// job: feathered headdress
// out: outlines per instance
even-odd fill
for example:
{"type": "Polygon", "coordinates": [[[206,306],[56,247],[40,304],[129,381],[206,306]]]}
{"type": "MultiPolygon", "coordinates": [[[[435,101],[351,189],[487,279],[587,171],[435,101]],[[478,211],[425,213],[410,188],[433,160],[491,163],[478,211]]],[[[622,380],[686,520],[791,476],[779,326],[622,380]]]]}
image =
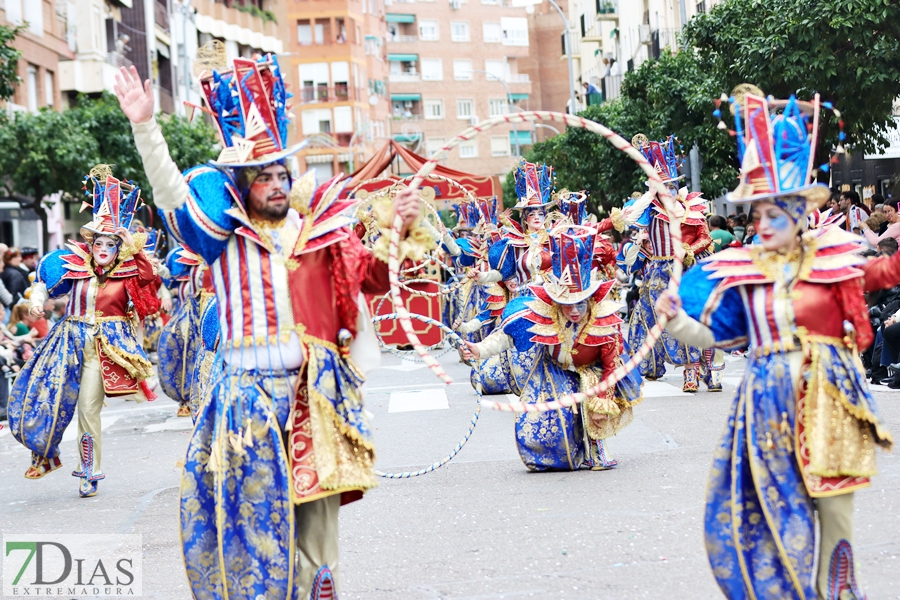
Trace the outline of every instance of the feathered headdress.
{"type": "Polygon", "coordinates": [[[82,237],[90,241],[96,235],[116,236],[115,232],[120,228],[128,229],[136,211],[142,204],[140,197],[140,189],[131,181],[122,181],[114,177],[110,165],[102,164],[94,167],[84,178],[83,190],[90,199],[83,202],[82,209],[91,208],[93,219],[81,228],[82,237]]]}

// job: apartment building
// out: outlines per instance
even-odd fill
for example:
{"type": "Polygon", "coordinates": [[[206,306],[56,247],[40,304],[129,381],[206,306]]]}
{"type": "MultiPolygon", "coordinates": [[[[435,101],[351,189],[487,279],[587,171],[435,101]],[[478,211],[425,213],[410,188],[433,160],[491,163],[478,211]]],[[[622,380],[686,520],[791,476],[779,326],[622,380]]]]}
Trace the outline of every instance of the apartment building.
{"type": "Polygon", "coordinates": [[[290,23],[288,42],[290,56],[282,61],[286,76],[292,82],[293,104],[295,119],[294,140],[307,139],[309,143],[298,155],[298,167],[301,172],[314,167],[320,180],[341,173],[349,173],[359,167],[387,139],[389,108],[386,85],[387,71],[385,40],[385,0],[297,0],[289,3],[286,20],[290,23]]]}
{"type": "MultiPolygon", "coordinates": [[[[524,70],[529,52],[529,26],[525,8],[512,6],[507,0],[395,1],[387,8],[387,59],[389,63],[390,133],[395,140],[422,154],[431,154],[461,130],[478,121],[528,107],[533,88],[530,77],[524,70]]],[[[445,166],[478,175],[502,175],[510,170],[516,153],[532,143],[534,128],[529,125],[503,125],[457,147],[443,162],[445,166]]]]}
{"type": "MultiPolygon", "coordinates": [[[[11,44],[22,53],[18,63],[18,73],[22,80],[4,108],[8,111],[27,111],[34,112],[47,107],[60,110],[64,105],[64,98],[60,91],[60,61],[73,58],[75,49],[74,8],[70,3],[59,0],[1,0],[0,5],[0,24],[11,26],[26,25],[11,44]]],[[[22,246],[42,248],[43,239],[41,222],[35,210],[21,208],[17,202],[0,202],[0,241],[11,246],[22,246]]],[[[61,215],[60,203],[54,203],[49,209],[51,216],[49,225],[52,239],[60,239],[62,234],[59,220],[51,217],[61,215]]]]}
{"type": "MultiPolygon", "coordinates": [[[[570,84],[565,44],[563,37],[568,21],[563,19],[554,7],[546,0],[542,0],[528,9],[529,38],[530,54],[519,62],[521,70],[529,75],[532,83],[532,95],[528,102],[528,109],[565,112],[570,100],[569,88],[570,84]]],[[[561,127],[545,123],[536,125],[536,141],[542,141],[558,133],[561,127]]],[[[559,0],[556,5],[567,15],[568,0],[559,0]]],[[[578,43],[578,38],[573,36],[573,42],[578,43]]]]}
{"type": "Polygon", "coordinates": [[[601,90],[601,94],[581,100],[588,104],[613,99],[620,94],[621,81],[625,73],[636,68],[645,61],[657,57],[667,48],[674,51],[678,50],[677,35],[684,23],[722,0],[581,0],[572,4],[570,15],[574,32],[573,58],[576,62],[576,78],[579,91],[583,91],[582,82],[589,82],[601,90]]]}

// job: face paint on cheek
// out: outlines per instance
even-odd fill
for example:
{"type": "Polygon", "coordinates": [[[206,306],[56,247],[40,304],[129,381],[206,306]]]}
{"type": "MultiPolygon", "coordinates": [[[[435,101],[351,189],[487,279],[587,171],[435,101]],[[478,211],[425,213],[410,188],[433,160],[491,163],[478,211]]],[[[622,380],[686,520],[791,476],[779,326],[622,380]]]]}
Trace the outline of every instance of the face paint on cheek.
{"type": "Polygon", "coordinates": [[[788,230],[791,226],[791,222],[787,215],[779,215],[779,216],[772,218],[769,223],[771,228],[779,232],[784,232],[788,230]]]}

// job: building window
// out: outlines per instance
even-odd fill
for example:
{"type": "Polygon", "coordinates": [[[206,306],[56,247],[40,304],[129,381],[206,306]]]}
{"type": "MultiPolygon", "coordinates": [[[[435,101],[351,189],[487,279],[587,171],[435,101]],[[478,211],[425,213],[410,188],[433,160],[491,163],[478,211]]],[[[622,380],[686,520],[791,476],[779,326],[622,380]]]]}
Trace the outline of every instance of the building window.
{"type": "Polygon", "coordinates": [[[460,144],[459,147],[460,158],[478,158],[478,148],[476,140],[470,140],[460,144]]]}
{"type": "Polygon", "coordinates": [[[499,0],[481,0],[481,3],[487,5],[497,5],[500,3],[499,0]]]}
{"type": "Polygon", "coordinates": [[[491,156],[510,156],[510,144],[508,136],[491,136],[490,140],[491,144],[491,156]]]}
{"type": "Polygon", "coordinates": [[[454,77],[455,80],[472,80],[472,61],[467,59],[459,59],[453,61],[454,77]]]}
{"type": "Polygon", "coordinates": [[[38,108],[38,86],[37,67],[28,64],[27,71],[27,106],[29,111],[37,112],[38,108]]]}
{"type": "Polygon", "coordinates": [[[303,21],[298,21],[297,32],[298,44],[302,46],[308,46],[312,45],[312,28],[310,23],[307,19],[303,21]]]}
{"type": "Polygon", "coordinates": [[[442,59],[421,59],[422,78],[423,80],[436,81],[443,79],[442,70],[442,59]]]}
{"type": "Polygon", "coordinates": [[[426,138],[426,152],[429,157],[433,155],[441,149],[446,143],[446,138],[426,138]]]}
{"type": "Polygon", "coordinates": [[[486,77],[488,81],[493,81],[498,80],[503,81],[505,80],[506,64],[504,60],[485,60],[485,70],[487,73],[486,77]]]}
{"type": "Polygon", "coordinates": [[[94,48],[92,50],[102,52],[105,54],[107,50],[105,40],[106,33],[105,26],[105,21],[100,9],[97,5],[93,5],[92,10],[92,35],[94,48]]]}
{"type": "Polygon", "coordinates": [[[23,5],[24,7],[24,19],[28,24],[28,31],[34,35],[42,37],[44,32],[43,17],[43,1],[25,0],[23,5]]]}
{"type": "Polygon", "coordinates": [[[457,99],[457,119],[472,119],[475,115],[474,104],[474,100],[470,99],[457,99]]]}
{"type": "Polygon", "coordinates": [[[455,42],[470,42],[469,27],[468,22],[462,21],[451,21],[451,40],[455,42]]]}
{"type": "Polygon", "coordinates": [[[45,71],[44,82],[45,104],[52,108],[55,103],[54,76],[53,72],[45,71]]]}
{"type": "Polygon", "coordinates": [[[435,120],[444,118],[443,99],[426,99],[424,102],[424,115],[425,119],[435,120]]]}
{"type": "Polygon", "coordinates": [[[705,13],[706,11],[706,4],[705,0],[703,1],[697,2],[696,7],[696,13],[700,14],[701,13],[705,13]]]}
{"type": "Polygon", "coordinates": [[[492,117],[501,116],[506,114],[509,112],[506,99],[489,99],[489,116],[492,117]]]}
{"type": "Polygon", "coordinates": [[[421,40],[428,41],[435,41],[439,40],[439,34],[438,21],[434,20],[419,20],[419,36],[421,40]]]}
{"type": "Polygon", "coordinates": [[[489,43],[498,43],[502,42],[502,31],[500,23],[483,22],[483,32],[484,42],[489,43]]]}
{"type": "Polygon", "coordinates": [[[501,17],[502,41],[503,45],[512,46],[528,46],[528,22],[526,18],[518,17],[501,17]]]}

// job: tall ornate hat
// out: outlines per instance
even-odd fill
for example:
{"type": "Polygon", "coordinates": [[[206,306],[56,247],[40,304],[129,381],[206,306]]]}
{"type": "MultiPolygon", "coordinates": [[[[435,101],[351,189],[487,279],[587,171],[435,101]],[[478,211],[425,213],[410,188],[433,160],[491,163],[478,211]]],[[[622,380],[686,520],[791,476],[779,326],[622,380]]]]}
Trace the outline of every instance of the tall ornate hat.
{"type": "Polygon", "coordinates": [[[286,101],[291,95],[286,93],[283,77],[276,57],[272,53],[258,59],[235,58],[230,69],[213,68],[211,72],[207,70],[201,78],[201,86],[208,107],[224,146],[217,160],[210,162],[215,165],[233,167],[259,166],[283,159],[300,150],[306,142],[287,146],[289,123],[286,101]]]}
{"type": "Polygon", "coordinates": [[[518,202],[513,208],[517,209],[549,207],[555,203],[552,197],[554,184],[552,174],[553,168],[545,164],[538,164],[521,161],[514,174],[516,191],[518,202]]]}
{"type": "MultiPolygon", "coordinates": [[[[746,84],[737,88],[728,99],[735,116],[735,136],[738,142],[738,155],[741,162],[740,183],[734,191],[725,196],[728,202],[775,201],[779,199],[797,204],[786,209],[798,220],[808,212],[817,208],[831,196],[828,186],[813,182],[815,150],[819,125],[820,108],[833,108],[830,103],[821,104],[817,93],[811,102],[800,102],[793,95],[787,100],[767,99],[758,88],[746,84]]],[[[721,116],[718,108],[714,114],[721,116]]]]}
{"type": "Polygon", "coordinates": [[[491,198],[483,197],[478,199],[478,207],[481,217],[483,223],[489,225],[498,226],[498,220],[499,216],[498,207],[498,201],[496,196],[489,197],[491,198]]]}
{"type": "Polygon", "coordinates": [[[559,211],[565,216],[569,218],[574,225],[582,225],[588,220],[587,203],[587,194],[584,192],[571,192],[567,190],[562,190],[557,195],[557,202],[559,211]]]}
{"type": "Polygon", "coordinates": [[[680,145],[672,135],[661,141],[651,141],[643,134],[637,134],[632,139],[632,145],[638,149],[659,174],[664,184],[682,179],[684,175],[679,175],[678,170],[683,161],[683,155],[680,151],[680,145]]]}
{"type": "Polygon", "coordinates": [[[453,208],[457,215],[457,225],[452,229],[457,230],[471,230],[477,227],[481,219],[481,215],[478,204],[470,201],[463,201],[462,203],[453,205],[453,208]]]}
{"type": "Polygon", "coordinates": [[[90,240],[97,235],[115,236],[115,232],[120,228],[128,229],[134,217],[134,213],[142,204],[140,197],[140,189],[131,181],[122,181],[114,177],[110,165],[101,164],[96,166],[85,176],[83,190],[90,199],[83,202],[82,209],[91,208],[93,219],[81,228],[81,234],[85,239],[90,240]]]}
{"type": "Polygon", "coordinates": [[[550,282],[544,284],[544,288],[552,299],[559,304],[575,304],[588,298],[600,287],[601,283],[592,267],[596,234],[594,229],[583,226],[562,225],[551,232],[550,238],[552,274],[550,282]]]}

